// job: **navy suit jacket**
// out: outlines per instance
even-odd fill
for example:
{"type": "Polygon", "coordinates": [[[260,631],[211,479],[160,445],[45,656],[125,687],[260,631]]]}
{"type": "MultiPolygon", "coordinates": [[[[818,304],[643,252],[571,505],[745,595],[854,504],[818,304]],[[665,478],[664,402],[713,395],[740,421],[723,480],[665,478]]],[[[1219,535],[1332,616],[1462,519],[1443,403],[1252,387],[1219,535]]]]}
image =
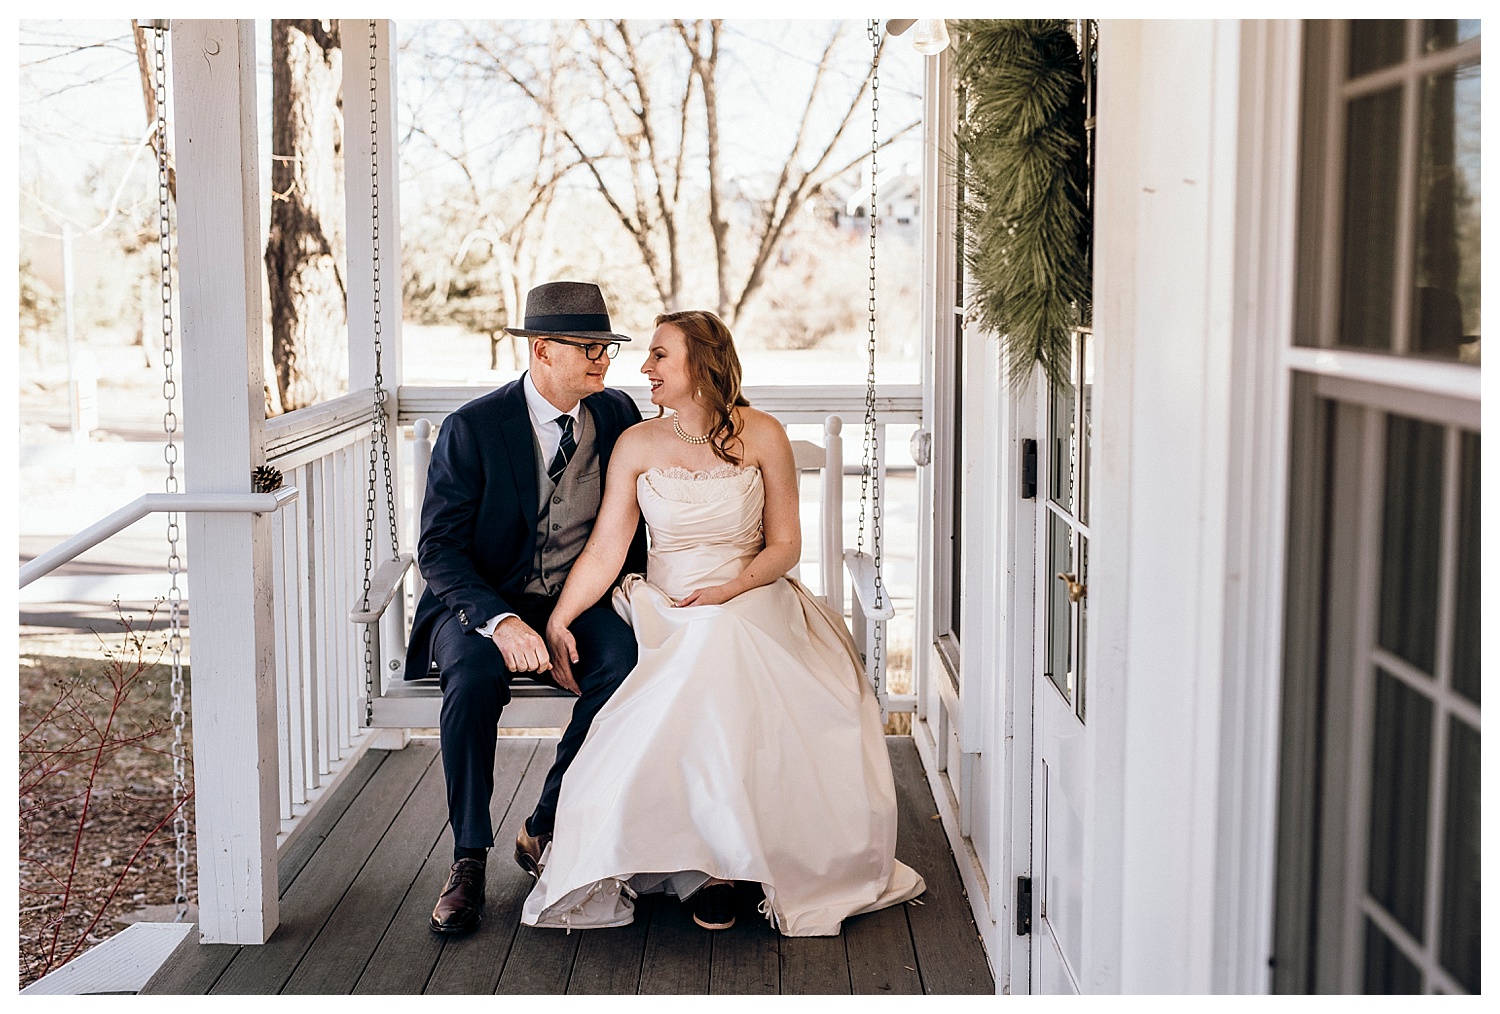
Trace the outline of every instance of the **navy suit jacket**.
{"type": "MultiPolygon", "coordinates": [[[[470,633],[498,614],[515,611],[510,601],[523,593],[534,561],[539,495],[534,437],[522,382],[518,379],[460,407],[443,420],[429,466],[418,545],[418,566],[426,584],[415,613],[404,674],[407,681],[429,676],[433,637],[442,622],[450,617],[470,633]]],[[[602,483],[615,442],[623,431],[643,418],[633,400],[620,390],[608,389],[585,398],[581,404],[592,414],[602,483]]],[[[644,572],[646,564],[646,528],[641,521],[621,572],[644,572]]]]}

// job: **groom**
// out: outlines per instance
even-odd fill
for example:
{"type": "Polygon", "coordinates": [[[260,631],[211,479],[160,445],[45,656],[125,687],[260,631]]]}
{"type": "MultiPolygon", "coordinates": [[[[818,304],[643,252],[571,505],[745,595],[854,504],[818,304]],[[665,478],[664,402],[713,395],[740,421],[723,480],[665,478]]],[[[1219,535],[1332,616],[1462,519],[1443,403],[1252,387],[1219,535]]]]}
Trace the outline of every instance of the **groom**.
{"type": "MultiPolygon", "coordinates": [[[[507,332],[531,339],[528,374],[454,410],[443,422],[430,462],[418,550],[419,568],[427,584],[415,613],[405,676],[416,680],[438,669],[442,694],[440,737],[455,858],[431,919],[433,931],[467,933],[480,923],[487,851],[495,843],[489,813],[498,722],[514,674],[533,674],[579,695],[534,810],[516,837],[515,860],[535,877],[551,834],[561,781],[598,711],[636,664],[633,630],[602,599],[571,624],[581,661],[554,670],[542,632],[572,565],[586,543],[601,503],[605,473],[616,439],[642,416],[630,396],[603,386],[610,361],[628,337],[613,333],[601,291],[594,283],[554,282],[535,287],[527,295],[524,324],[507,332]]],[[[625,571],[644,571],[646,546],[643,522],[627,556],[625,571]]]]}

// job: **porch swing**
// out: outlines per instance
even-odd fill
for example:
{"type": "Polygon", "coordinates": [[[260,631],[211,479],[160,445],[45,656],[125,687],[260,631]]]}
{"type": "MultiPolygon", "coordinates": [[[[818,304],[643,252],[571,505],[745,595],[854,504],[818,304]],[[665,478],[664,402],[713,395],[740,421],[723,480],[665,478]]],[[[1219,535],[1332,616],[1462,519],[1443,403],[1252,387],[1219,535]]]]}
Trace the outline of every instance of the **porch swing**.
{"type": "MultiPolygon", "coordinates": [[[[867,358],[861,495],[856,549],[845,551],[843,536],[843,421],[837,414],[825,417],[822,442],[791,440],[797,474],[818,473],[821,486],[818,543],[822,600],[837,614],[845,612],[844,572],[847,568],[854,596],[850,628],[880,708],[882,723],[889,715],[884,632],[895,611],[883,582],[881,493],[884,475],[875,405],[876,287],[879,19],[866,22],[871,46],[871,146],[867,358]],[[867,517],[870,530],[869,552],[865,547],[867,517]]],[[[367,728],[437,728],[442,696],[435,667],[427,678],[402,680],[405,656],[382,658],[381,629],[386,626],[394,641],[406,646],[405,579],[415,557],[400,551],[385,407],[387,396],[381,372],[381,298],[377,129],[376,22],[369,22],[374,345],[373,416],[366,494],[363,592],[349,619],[363,629],[366,689],[364,723],[367,728]],[[373,567],[378,463],[382,465],[391,555],[377,570],[373,567]]],[[[499,723],[502,728],[557,728],[567,725],[576,695],[535,678],[515,678],[499,723]]],[[[435,428],[428,418],[414,420],[413,517],[420,518],[435,428]]],[[[425,585],[419,572],[414,575],[413,599],[419,598],[425,585]]],[[[789,573],[799,577],[800,564],[789,573]]]]}

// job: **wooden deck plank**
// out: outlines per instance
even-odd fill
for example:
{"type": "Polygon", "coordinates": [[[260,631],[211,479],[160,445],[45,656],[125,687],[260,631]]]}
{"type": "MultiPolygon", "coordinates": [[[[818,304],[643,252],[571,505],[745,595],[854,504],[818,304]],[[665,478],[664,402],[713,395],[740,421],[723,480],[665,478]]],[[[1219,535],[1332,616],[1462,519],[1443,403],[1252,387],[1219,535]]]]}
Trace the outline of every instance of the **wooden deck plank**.
{"type": "MultiPolygon", "coordinates": [[[[194,930],[140,990],[140,994],[206,995],[239,949],[235,944],[198,944],[199,934],[194,930]]],[[[385,751],[371,750],[362,756],[336,793],[318,813],[298,841],[278,859],[279,896],[283,894],[331,830],[343,816],[387,756],[385,751]]]]}
{"type": "Polygon", "coordinates": [[[779,946],[780,936],[757,910],[757,906],[764,896],[757,884],[738,884],[735,889],[736,911],[735,925],[727,930],[709,932],[712,942],[709,992],[713,994],[728,995],[777,995],[781,992],[779,946]]]}
{"type": "Polygon", "coordinates": [[[784,937],[779,940],[780,990],[782,995],[848,995],[851,991],[848,961],[844,937],[840,935],[835,937],[784,937]]]}
{"type": "MultiPolygon", "coordinates": [[[[531,813],[555,754],[556,739],[528,740],[536,746],[514,797],[506,801],[497,793],[491,804],[492,823],[495,828],[495,844],[487,865],[486,902],[480,927],[471,934],[446,939],[440,956],[424,992],[438,994],[493,994],[513,944],[523,903],[534,881],[513,862],[514,839],[523,820],[531,813]]],[[[441,881],[431,896],[435,902],[441,881]]]]}
{"type": "MultiPolygon", "coordinates": [[[[357,994],[411,995],[423,992],[440,957],[446,938],[430,930],[430,914],[452,863],[452,829],[448,823],[444,787],[440,784],[437,791],[443,810],[438,822],[439,836],[407,891],[352,991],[357,994]]],[[[503,736],[497,745],[493,799],[512,801],[536,750],[536,740],[503,736]]]]}
{"type": "Polygon", "coordinates": [[[924,992],[943,994],[994,994],[995,987],[980,935],[941,821],[929,819],[937,812],[915,745],[909,737],[891,737],[888,741],[899,799],[898,856],[924,876],[927,887],[919,905],[907,905],[907,914],[924,992]]]}
{"type": "Polygon", "coordinates": [[[521,925],[516,928],[514,940],[494,992],[509,995],[559,994],[565,991],[570,978],[581,938],[588,934],[583,931],[572,933],[521,925]]]}
{"type": "Polygon", "coordinates": [[[347,994],[351,992],[401,905],[404,896],[440,837],[447,813],[443,766],[435,751],[432,763],[334,911],[283,988],[282,993],[309,994],[347,994]]]}
{"type": "Polygon", "coordinates": [[[238,952],[239,946],[230,944],[199,944],[199,932],[195,929],[138,992],[147,994],[206,995],[238,952]]]}
{"type": "Polygon", "coordinates": [[[533,882],[510,862],[511,839],[533,804],[554,754],[555,741],[502,737],[497,753],[494,815],[497,843],[489,870],[485,920],[472,936],[447,939],[429,931],[428,916],[450,862],[451,841],[435,740],[417,741],[403,751],[371,757],[323,813],[301,847],[283,866],[282,927],[261,947],[185,944],[142,991],[185,994],[296,991],[408,994],[424,991],[438,993],[627,994],[784,993],[788,994],[993,993],[994,985],[942,825],[929,819],[936,807],[910,738],[888,738],[899,803],[898,856],[923,874],[929,887],[920,906],[901,906],[847,920],[841,938],[782,938],[753,909],[759,892],[742,885],[735,928],[711,934],[692,923],[689,907],[656,894],[638,900],[637,920],[630,927],[565,934],[519,927],[519,910],[533,882]]]}
{"type": "Polygon", "coordinates": [[[287,890],[281,901],[281,924],[264,945],[242,947],[210,992],[217,994],[272,994],[280,991],[386,831],[433,760],[437,747],[415,742],[403,750],[392,753],[371,778],[326,839],[287,890]]]}
{"type": "Polygon", "coordinates": [[[898,994],[922,994],[922,988],[906,913],[906,905],[899,905],[846,919],[843,927],[852,993],[865,995],[898,994]]]}
{"type": "Polygon", "coordinates": [[[712,941],[710,934],[693,922],[688,906],[671,897],[661,897],[656,900],[647,934],[639,990],[641,994],[707,994],[710,983],[712,941]]]}
{"type": "Polygon", "coordinates": [[[571,994],[610,995],[635,995],[639,989],[647,935],[659,894],[643,895],[635,901],[635,920],[628,926],[580,933],[580,942],[566,990],[571,994]]]}
{"type": "Polygon", "coordinates": [[[295,879],[388,755],[388,751],[372,749],[363,754],[335,793],[314,816],[312,821],[293,844],[278,856],[278,896],[284,895],[295,879]]]}

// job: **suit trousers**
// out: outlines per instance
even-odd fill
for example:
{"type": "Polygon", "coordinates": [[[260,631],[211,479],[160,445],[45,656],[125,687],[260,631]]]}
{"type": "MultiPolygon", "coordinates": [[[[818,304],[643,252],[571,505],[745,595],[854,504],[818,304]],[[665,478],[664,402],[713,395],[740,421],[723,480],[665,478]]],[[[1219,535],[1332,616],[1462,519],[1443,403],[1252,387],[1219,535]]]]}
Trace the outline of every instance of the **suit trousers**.
{"type": "MultiPolygon", "coordinates": [[[[433,657],[439,669],[442,694],[440,737],[450,817],[456,847],[489,848],[495,843],[490,812],[498,722],[503,708],[509,701],[511,674],[494,642],[478,633],[466,633],[451,617],[442,623],[433,638],[433,657]]],[[[571,626],[580,659],[571,670],[580,691],[535,808],[525,825],[533,835],[551,833],[563,776],[585,738],[594,717],[636,665],[637,649],[633,629],[612,610],[606,598],[580,615],[571,626]]],[[[518,616],[541,636],[556,600],[538,596],[524,596],[511,604],[518,616]]],[[[550,673],[536,676],[550,682],[550,673]]]]}

